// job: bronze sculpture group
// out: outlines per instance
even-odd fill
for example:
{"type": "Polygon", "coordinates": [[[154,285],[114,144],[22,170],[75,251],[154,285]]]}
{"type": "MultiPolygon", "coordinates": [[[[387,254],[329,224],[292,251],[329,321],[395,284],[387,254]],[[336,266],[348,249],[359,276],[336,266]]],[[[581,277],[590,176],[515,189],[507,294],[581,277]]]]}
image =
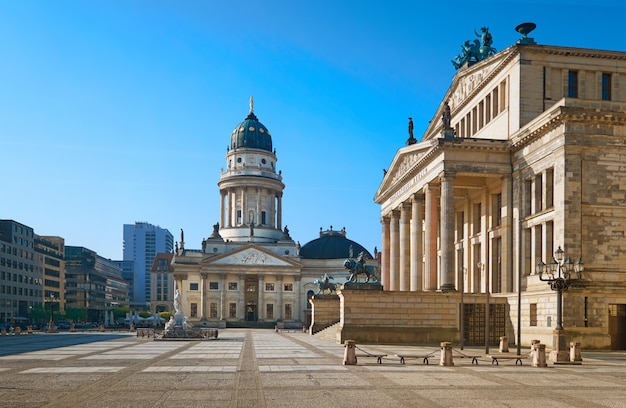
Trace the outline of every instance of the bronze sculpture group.
{"type": "Polygon", "coordinates": [[[488,27],[481,27],[481,33],[478,33],[474,30],[475,35],[481,39],[474,39],[472,43],[470,40],[465,41],[464,45],[461,46],[461,54],[456,56],[452,63],[457,70],[467,62],[476,62],[481,61],[495,54],[496,53],[496,49],[492,47],[493,39],[488,27]]]}

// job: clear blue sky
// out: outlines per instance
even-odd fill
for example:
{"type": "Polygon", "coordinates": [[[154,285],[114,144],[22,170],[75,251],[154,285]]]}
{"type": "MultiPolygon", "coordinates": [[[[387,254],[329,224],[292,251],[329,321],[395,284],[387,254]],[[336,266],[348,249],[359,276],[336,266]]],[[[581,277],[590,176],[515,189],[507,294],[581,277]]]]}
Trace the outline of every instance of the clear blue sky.
{"type": "Polygon", "coordinates": [[[46,1],[0,1],[0,187],[0,218],[16,220],[34,228],[37,234],[64,236],[68,245],[85,246],[108,258],[122,259],[122,225],[143,220],[170,230],[177,241],[182,227],[188,248],[199,248],[219,218],[218,180],[232,129],[247,115],[249,97],[254,95],[256,116],[271,130],[284,180],[283,223],[289,226],[291,236],[302,244],[319,237],[319,228],[347,229],[348,236],[372,251],[382,241],[379,208],[372,199],[395,154],[407,139],[407,117],[413,116],[417,138],[426,127],[456,73],[451,62],[465,40],[475,39],[474,30],[487,25],[499,51],[521,38],[514,26],[525,21],[536,22],[537,28],[531,35],[541,44],[626,51],[625,7],[621,1],[455,1],[437,2],[397,1],[238,1],[46,1]]]}

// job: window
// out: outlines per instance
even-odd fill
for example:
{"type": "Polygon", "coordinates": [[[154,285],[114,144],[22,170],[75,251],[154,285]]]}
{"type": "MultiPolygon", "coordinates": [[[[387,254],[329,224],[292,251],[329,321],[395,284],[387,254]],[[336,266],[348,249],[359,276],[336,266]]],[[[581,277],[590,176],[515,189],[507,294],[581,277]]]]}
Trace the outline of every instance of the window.
{"type": "Polygon", "coordinates": [[[237,210],[237,224],[241,224],[242,222],[242,214],[241,210],[237,210]]]}
{"type": "Polygon", "coordinates": [[[285,319],[292,319],[292,306],[290,303],[286,303],[288,304],[285,304],[285,319]]]}
{"type": "Polygon", "coordinates": [[[190,306],[190,311],[191,317],[197,317],[198,315],[198,304],[196,303],[191,303],[190,306]]]}
{"type": "Polygon", "coordinates": [[[481,218],[482,212],[482,208],[481,203],[478,203],[474,205],[474,234],[478,234],[481,232],[482,226],[481,218]]]}
{"type": "Polygon", "coordinates": [[[198,289],[198,283],[190,283],[190,285],[189,290],[192,291],[197,291],[198,289]]]}
{"type": "Polygon", "coordinates": [[[578,98],[578,72],[576,71],[569,71],[568,74],[568,89],[567,96],[571,98],[578,98]]]}
{"type": "Polygon", "coordinates": [[[210,303],[210,318],[217,318],[217,303],[210,303]]]}
{"type": "Polygon", "coordinates": [[[609,73],[602,73],[602,78],[601,99],[603,100],[611,100],[611,74],[609,73]]]}
{"type": "Polygon", "coordinates": [[[284,291],[293,291],[293,283],[284,283],[284,291]]]}
{"type": "Polygon", "coordinates": [[[535,212],[539,212],[543,210],[543,205],[542,207],[543,199],[543,191],[542,174],[537,174],[535,177],[535,200],[534,198],[535,204],[535,212]]]}
{"type": "Polygon", "coordinates": [[[529,326],[537,326],[537,304],[535,303],[529,305],[530,307],[529,315],[530,319],[529,326]]]}
{"type": "Polygon", "coordinates": [[[228,285],[228,290],[235,291],[237,290],[237,282],[229,282],[228,285]]]}
{"type": "Polygon", "coordinates": [[[268,291],[273,291],[275,290],[274,283],[270,282],[269,282],[265,284],[265,290],[268,291]]]}
{"type": "Polygon", "coordinates": [[[493,210],[493,227],[498,227],[501,225],[502,211],[502,195],[503,194],[499,193],[492,196],[493,210]]]}
{"type": "Polygon", "coordinates": [[[237,310],[236,303],[229,303],[229,318],[236,318],[237,316],[237,310]]]}
{"type": "Polygon", "coordinates": [[[249,292],[256,292],[256,284],[252,283],[248,283],[250,284],[247,284],[246,291],[249,292]]]}
{"type": "Polygon", "coordinates": [[[217,282],[209,282],[209,289],[212,290],[219,290],[219,283],[217,282]]]}
{"type": "Polygon", "coordinates": [[[266,213],[267,212],[263,211],[261,213],[261,223],[262,225],[266,225],[266,213]]]}
{"type": "Polygon", "coordinates": [[[274,309],[273,304],[266,304],[266,319],[270,320],[274,318],[274,309]]]}
{"type": "Polygon", "coordinates": [[[545,194],[546,208],[552,208],[554,204],[554,170],[555,169],[551,168],[546,170],[546,179],[545,194]]]}
{"type": "Polygon", "coordinates": [[[524,183],[524,201],[525,215],[528,216],[532,214],[532,206],[531,208],[532,197],[531,192],[532,194],[532,180],[525,180],[524,183]]]}

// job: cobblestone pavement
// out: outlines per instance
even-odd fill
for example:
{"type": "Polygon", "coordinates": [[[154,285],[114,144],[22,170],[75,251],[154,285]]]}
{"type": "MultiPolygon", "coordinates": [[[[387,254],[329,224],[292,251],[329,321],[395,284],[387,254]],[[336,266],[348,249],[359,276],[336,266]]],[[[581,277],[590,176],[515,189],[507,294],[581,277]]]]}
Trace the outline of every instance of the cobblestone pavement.
{"type": "MultiPolygon", "coordinates": [[[[438,347],[417,347],[381,345],[357,345],[359,354],[387,354],[379,365],[376,358],[359,358],[356,366],[342,366],[344,347],[301,333],[277,333],[272,330],[227,329],[220,331],[219,340],[201,341],[162,341],[142,340],[128,334],[42,334],[0,337],[0,402],[5,407],[298,407],[527,407],[539,404],[543,407],[626,407],[626,352],[583,352],[583,365],[551,365],[546,368],[533,368],[527,360],[521,367],[509,359],[492,366],[490,359],[480,357],[477,365],[455,353],[454,367],[440,367],[438,347]],[[431,364],[424,364],[422,359],[408,359],[402,365],[397,355],[424,355],[432,352],[431,364]]],[[[481,355],[480,349],[464,349],[463,354],[481,355]]]]}

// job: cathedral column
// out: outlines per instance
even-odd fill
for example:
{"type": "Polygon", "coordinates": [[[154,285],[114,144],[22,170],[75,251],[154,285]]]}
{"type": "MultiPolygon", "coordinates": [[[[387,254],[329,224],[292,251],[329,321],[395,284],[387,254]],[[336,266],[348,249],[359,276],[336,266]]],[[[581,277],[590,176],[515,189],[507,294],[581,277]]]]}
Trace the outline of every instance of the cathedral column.
{"type": "Polygon", "coordinates": [[[399,266],[400,262],[399,229],[399,215],[397,210],[393,210],[391,214],[390,227],[390,269],[389,290],[394,291],[399,290],[399,266]]]}
{"type": "Polygon", "coordinates": [[[225,207],[224,209],[225,193],[222,191],[220,191],[220,218],[219,220],[220,226],[224,226],[225,224],[225,212],[224,214],[225,207]]]}
{"type": "Polygon", "coordinates": [[[246,203],[246,187],[242,187],[241,190],[241,216],[240,223],[241,225],[245,225],[247,224],[246,203]]]}
{"type": "Polygon", "coordinates": [[[441,272],[440,291],[455,291],[454,250],[454,220],[455,216],[454,211],[454,173],[445,171],[441,179],[441,245],[441,272]]]}
{"type": "Polygon", "coordinates": [[[432,184],[425,185],[425,251],[426,255],[425,260],[424,285],[425,290],[432,291],[437,290],[437,248],[438,226],[438,213],[437,196],[435,188],[432,184]]]}
{"type": "Polygon", "coordinates": [[[302,311],[302,307],[301,300],[302,302],[301,285],[301,276],[297,275],[295,278],[294,290],[296,291],[296,298],[293,317],[295,321],[303,321],[301,315],[302,311]]]}
{"type": "Polygon", "coordinates": [[[237,318],[241,320],[245,320],[245,315],[246,311],[245,304],[245,274],[238,274],[239,281],[238,286],[238,303],[237,318]]]}
{"type": "Polygon", "coordinates": [[[410,217],[411,213],[408,203],[402,203],[400,210],[399,233],[399,290],[402,291],[409,291],[410,247],[410,217]]]}
{"type": "Polygon", "coordinates": [[[423,250],[422,233],[424,198],[424,194],[414,194],[412,201],[412,208],[410,240],[410,291],[418,291],[422,290],[422,276],[423,270],[422,266],[423,260],[423,250]]]}
{"type": "Polygon", "coordinates": [[[264,275],[259,273],[258,278],[258,295],[257,314],[257,318],[258,322],[263,320],[264,312],[263,307],[264,309],[264,293],[265,295],[264,286],[264,275]]]}
{"type": "Polygon", "coordinates": [[[202,272],[200,273],[201,277],[201,286],[200,284],[201,293],[200,316],[202,320],[206,320],[206,309],[207,293],[206,284],[208,273],[209,272],[202,272]]]}
{"type": "Polygon", "coordinates": [[[277,200],[277,207],[278,205],[277,212],[277,229],[282,230],[282,193],[278,193],[277,200]]]}
{"type": "Polygon", "coordinates": [[[262,203],[261,197],[262,193],[262,189],[261,188],[257,188],[257,201],[256,216],[255,225],[260,227],[261,223],[262,203]]]}
{"type": "Polygon", "coordinates": [[[276,275],[277,286],[276,291],[277,289],[276,300],[277,303],[276,308],[276,320],[282,320],[283,316],[283,276],[281,275],[276,275]]]}
{"type": "Polygon", "coordinates": [[[226,275],[225,273],[221,273],[219,274],[220,282],[219,280],[220,294],[220,309],[219,313],[220,317],[220,320],[224,320],[227,318],[226,311],[226,275]]]}
{"type": "Polygon", "coordinates": [[[236,200],[235,193],[233,190],[229,190],[229,215],[228,226],[232,228],[235,224],[236,216],[236,200]]]}
{"type": "Polygon", "coordinates": [[[382,230],[382,240],[381,263],[381,283],[384,290],[390,290],[389,284],[390,276],[390,216],[384,216],[381,218],[382,230]]]}

